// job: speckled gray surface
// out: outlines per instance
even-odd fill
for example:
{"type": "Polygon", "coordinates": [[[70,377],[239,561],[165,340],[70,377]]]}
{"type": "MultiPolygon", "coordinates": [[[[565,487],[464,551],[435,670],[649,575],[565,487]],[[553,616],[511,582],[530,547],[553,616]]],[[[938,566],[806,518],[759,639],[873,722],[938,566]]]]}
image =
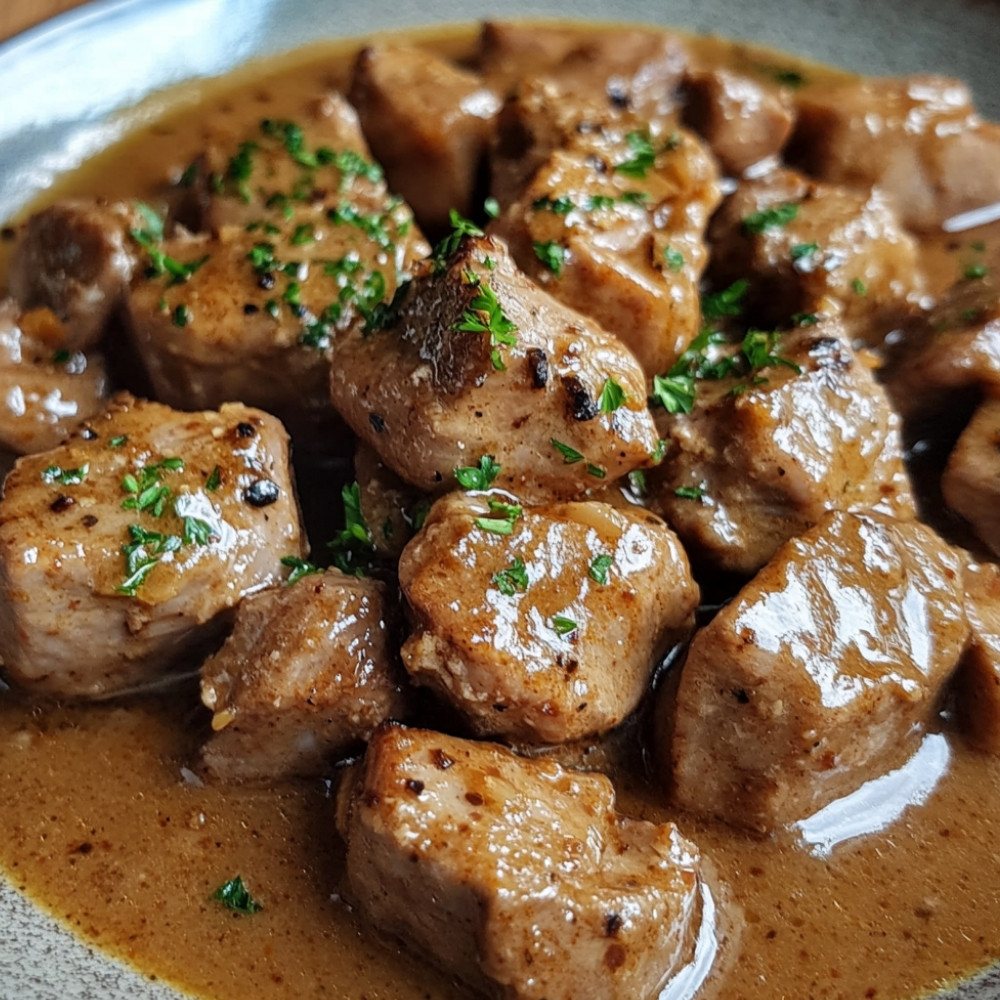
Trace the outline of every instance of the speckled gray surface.
{"type": "MultiPolygon", "coordinates": [[[[375,0],[349,3],[335,0],[106,0],[90,5],[0,47],[0,216],[7,217],[49,183],[55,173],[79,161],[115,133],[105,120],[111,110],[132,105],[150,89],[193,76],[213,75],[255,56],[283,51],[322,37],[361,35],[373,30],[501,15],[559,16],[671,24],[691,30],[750,39],[865,72],[942,71],[970,80],[983,112],[1000,119],[1000,2],[996,0],[811,0],[617,0],[545,0],[536,3],[514,0],[500,7],[489,0],[375,0]]],[[[179,994],[163,984],[150,982],[88,948],[0,879],[0,1000],[175,1000],[179,994]]],[[[1000,973],[994,970],[949,996],[970,1000],[1000,999],[1000,973]]]]}

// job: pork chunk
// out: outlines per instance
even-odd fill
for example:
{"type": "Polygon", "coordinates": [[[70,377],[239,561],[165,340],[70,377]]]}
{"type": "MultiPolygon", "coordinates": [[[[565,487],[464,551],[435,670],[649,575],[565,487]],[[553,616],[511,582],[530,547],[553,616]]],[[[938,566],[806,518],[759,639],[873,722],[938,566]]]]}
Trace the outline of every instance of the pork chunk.
{"type": "Polygon", "coordinates": [[[281,557],[302,554],[298,513],[288,465],[287,436],[275,418],[240,404],[227,404],[217,413],[182,413],[120,395],[56,449],[20,459],[6,481],[0,512],[0,651],[8,676],[37,692],[96,699],[156,682],[168,669],[191,663],[192,649],[214,639],[226,622],[226,613],[246,595],[282,579],[281,557]]]}
{"type": "Polygon", "coordinates": [[[45,451],[56,446],[78,423],[103,409],[108,391],[108,380],[102,355],[92,352],[72,351],[65,349],[65,327],[50,310],[42,308],[23,312],[12,300],[0,301],[0,446],[18,454],[45,451]]]}
{"type": "Polygon", "coordinates": [[[367,159],[355,115],[343,113],[315,135],[290,122],[264,122],[261,133],[235,162],[243,164],[237,176],[219,182],[224,193],[213,195],[203,214],[212,232],[192,237],[184,233],[161,243],[155,250],[176,263],[174,269],[136,281],[128,301],[129,331],[158,398],[177,408],[209,408],[235,398],[277,414],[286,424],[301,449],[343,451],[348,440],[329,403],[327,384],[332,342],[350,328],[365,326],[408,276],[411,265],[428,251],[405,204],[388,194],[379,169],[367,159]],[[336,149],[318,143],[341,138],[336,149]]]}
{"type": "Polygon", "coordinates": [[[122,301],[136,266],[140,247],[129,234],[130,229],[142,226],[141,215],[128,203],[80,199],[65,199],[33,215],[13,252],[8,279],[10,294],[26,308],[47,307],[65,324],[65,349],[84,350],[96,344],[122,301]]]}
{"type": "Polygon", "coordinates": [[[794,122],[794,106],[787,90],[774,85],[770,85],[728,68],[715,67],[690,67],[685,76],[682,115],[684,122],[704,138],[726,172],[737,177],[750,167],[779,154],[791,133],[794,122]]]}
{"type": "Polygon", "coordinates": [[[874,345],[916,312],[925,288],[915,240],[902,230],[896,215],[878,189],[861,192],[809,180],[791,171],[775,170],[761,178],[744,179],[713,220],[710,236],[714,248],[712,270],[715,280],[724,286],[743,278],[750,282],[746,304],[751,319],[764,326],[787,323],[794,314],[840,314],[852,338],[874,345]]]}
{"type": "Polygon", "coordinates": [[[703,917],[705,864],[696,846],[681,836],[674,825],[629,820],[616,813],[613,786],[603,775],[574,773],[552,762],[524,760],[496,745],[471,742],[428,731],[389,726],[379,731],[370,745],[350,801],[342,799],[337,824],[347,842],[346,895],[369,920],[474,989],[511,1000],[650,1000],[690,961],[703,917]]]}
{"type": "Polygon", "coordinates": [[[525,77],[544,76],[556,84],[565,98],[591,100],[607,109],[628,109],[648,119],[664,117],[674,110],[677,100],[676,92],[689,58],[686,48],[680,38],[660,32],[624,28],[604,30],[599,34],[578,32],[573,29],[488,20],[483,26],[480,50],[480,67],[489,85],[499,93],[508,95],[525,77]]]}
{"type": "Polygon", "coordinates": [[[346,336],[335,343],[330,386],[334,405],[361,440],[370,445],[389,468],[421,490],[440,494],[451,486],[454,468],[474,466],[487,454],[503,469],[496,483],[527,499],[574,498],[647,462],[658,441],[646,403],[645,378],[633,357],[617,340],[577,313],[555,301],[518,270],[501,240],[465,237],[445,266],[429,268],[410,285],[391,326],[372,336],[346,336]]]}
{"type": "Polygon", "coordinates": [[[649,506],[674,527],[695,563],[748,577],[766,563],[783,542],[816,524],[827,510],[838,509],[872,509],[902,517],[914,516],[914,501],[903,463],[899,421],[864,358],[849,347],[838,324],[827,322],[788,333],[773,342],[764,334],[751,334],[749,351],[771,355],[764,368],[752,370],[744,347],[742,373],[719,379],[696,379],[690,413],[658,414],[657,422],[666,444],[663,463],[648,474],[649,506]]]}
{"type": "Polygon", "coordinates": [[[514,499],[505,494],[454,493],[434,504],[422,529],[405,548],[399,564],[399,580],[416,624],[401,653],[411,679],[432,689],[457,708],[475,733],[534,743],[558,744],[609,730],[633,712],[648,687],[659,656],[691,629],[699,594],[677,538],[657,517],[640,510],[618,510],[603,503],[581,502],[508,510],[514,499]]]}
{"type": "Polygon", "coordinates": [[[364,49],[357,57],[348,98],[357,110],[364,133],[376,160],[384,167],[390,189],[399,193],[408,202],[422,226],[445,231],[452,208],[469,217],[480,207],[482,170],[494,119],[502,104],[499,97],[485,86],[480,77],[422,49],[403,45],[381,45],[364,49]]]}
{"type": "Polygon", "coordinates": [[[1000,396],[1000,289],[992,275],[982,280],[959,282],[950,289],[924,319],[918,319],[906,326],[888,349],[882,377],[894,407],[905,417],[942,411],[950,408],[955,398],[966,398],[978,391],[1000,396]]]}
{"type": "Polygon", "coordinates": [[[539,167],[521,195],[503,213],[490,230],[507,240],[519,267],[561,301],[587,315],[621,340],[637,358],[649,379],[669,368],[699,328],[699,283],[709,255],[704,240],[707,224],[721,197],[714,160],[696,136],[679,129],[658,133],[630,119],[621,118],[575,133],[539,167]]]}
{"type": "Polygon", "coordinates": [[[935,230],[952,217],[1000,201],[1000,126],[983,122],[975,112],[967,86],[947,77],[923,75],[888,79],[858,78],[823,87],[807,88],[798,97],[797,125],[787,153],[792,162],[825,181],[865,189],[876,185],[885,191],[906,227],[923,231],[935,230]]]}
{"type": "Polygon", "coordinates": [[[971,632],[969,643],[952,683],[957,728],[972,745],[985,752],[1000,756],[1000,567],[993,563],[968,565],[964,574],[966,610],[971,632]]]}
{"type": "Polygon", "coordinates": [[[995,555],[1000,555],[1000,398],[990,398],[982,403],[959,438],[948,460],[941,482],[942,493],[948,506],[967,520],[979,538],[995,555]]]}
{"type": "Polygon", "coordinates": [[[968,637],[959,554],[917,521],[899,522],[878,515],[832,512],[813,529],[783,546],[770,563],[693,639],[674,700],[665,696],[660,707],[660,749],[669,761],[672,800],[683,808],[751,829],[774,830],[804,818],[899,763],[915,746],[939,711],[942,688],[958,662],[968,637]]]}
{"type": "Polygon", "coordinates": [[[334,569],[305,574],[283,586],[246,597],[237,608],[234,629],[221,650],[203,664],[201,671],[202,702],[213,712],[212,735],[202,750],[202,765],[216,780],[267,780],[297,775],[314,776],[327,773],[337,756],[357,748],[387,718],[401,718],[405,708],[404,677],[395,652],[394,619],[383,582],[353,577],[334,569]]]}

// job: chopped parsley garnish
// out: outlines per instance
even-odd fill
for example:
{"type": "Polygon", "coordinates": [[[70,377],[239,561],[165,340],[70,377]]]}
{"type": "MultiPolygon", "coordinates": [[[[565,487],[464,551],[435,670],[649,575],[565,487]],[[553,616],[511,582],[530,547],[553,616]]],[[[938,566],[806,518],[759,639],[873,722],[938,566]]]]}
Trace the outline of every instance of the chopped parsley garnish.
{"type": "Polygon", "coordinates": [[[964,280],[974,280],[984,278],[988,272],[987,267],[981,263],[976,263],[965,268],[963,274],[964,280]]]}
{"type": "Polygon", "coordinates": [[[485,199],[483,207],[484,213],[490,218],[497,218],[500,213],[500,205],[496,198],[491,196],[485,199]]]}
{"type": "Polygon", "coordinates": [[[282,565],[291,569],[291,572],[285,582],[288,587],[304,577],[309,575],[323,573],[322,569],[307,561],[297,556],[288,555],[281,558],[282,565]]]}
{"type": "Polygon", "coordinates": [[[538,211],[550,211],[558,215],[568,215],[575,207],[573,201],[567,196],[560,196],[554,200],[546,196],[534,201],[532,205],[533,210],[538,211]]]}
{"type": "Polygon", "coordinates": [[[607,474],[605,469],[593,463],[588,463],[585,468],[588,474],[598,479],[605,479],[607,474]]]}
{"type": "Polygon", "coordinates": [[[51,485],[56,484],[66,486],[79,484],[85,481],[89,471],[89,463],[86,463],[75,469],[64,469],[57,465],[48,466],[41,474],[43,481],[51,485]]]}
{"type": "Polygon", "coordinates": [[[343,572],[362,577],[371,566],[374,549],[371,533],[364,518],[361,508],[359,485],[356,481],[343,487],[341,493],[344,506],[345,527],[327,544],[333,553],[333,564],[343,572]]]}
{"type": "Polygon", "coordinates": [[[491,455],[483,455],[476,467],[455,467],[454,472],[455,479],[463,489],[469,490],[484,491],[489,489],[501,470],[501,466],[495,462],[491,455]]]}
{"type": "Polygon", "coordinates": [[[510,535],[513,530],[513,525],[523,514],[523,508],[519,505],[499,501],[491,498],[488,503],[493,516],[476,518],[474,522],[477,527],[489,532],[502,535],[510,535]]]}
{"type": "Polygon", "coordinates": [[[505,365],[500,354],[500,347],[508,347],[516,344],[517,327],[503,312],[495,293],[488,283],[479,283],[477,294],[472,300],[459,321],[451,325],[453,330],[467,332],[489,332],[491,340],[491,359],[494,369],[500,371],[505,370],[505,365]]]}
{"type": "Polygon", "coordinates": [[[127,526],[131,542],[123,545],[121,550],[126,559],[126,579],[116,588],[116,592],[128,596],[136,596],[138,589],[161,560],[164,554],[178,551],[182,544],[182,539],[176,535],[147,530],[136,524],[127,526]]]}
{"type": "Polygon", "coordinates": [[[674,248],[668,245],[664,249],[663,253],[665,262],[669,270],[675,272],[682,269],[685,262],[683,254],[674,248]]]}
{"type": "Polygon", "coordinates": [[[615,171],[629,177],[641,179],[646,177],[648,170],[654,166],[657,153],[648,130],[638,130],[629,132],[626,136],[626,140],[631,156],[627,159],[613,166],[615,171]]]}
{"type": "Polygon", "coordinates": [[[180,304],[174,310],[172,316],[172,322],[175,327],[182,328],[186,327],[191,322],[191,313],[188,307],[184,304],[180,304]]]}
{"type": "Polygon", "coordinates": [[[804,244],[796,244],[791,247],[790,254],[792,261],[796,262],[814,254],[819,250],[819,245],[815,242],[804,244]]]}
{"type": "Polygon", "coordinates": [[[243,882],[241,876],[238,875],[219,886],[213,893],[211,898],[224,904],[230,910],[241,915],[251,915],[262,910],[262,905],[254,899],[243,882]]]}
{"type": "Polygon", "coordinates": [[[683,486],[675,489],[673,493],[680,498],[689,499],[701,499],[705,494],[705,490],[701,487],[693,487],[683,486]]]}
{"type": "Polygon", "coordinates": [[[440,273],[445,269],[448,259],[454,254],[462,240],[466,236],[481,237],[485,235],[482,229],[471,221],[465,218],[455,209],[450,209],[449,216],[452,232],[442,239],[434,248],[431,255],[434,273],[440,273]]]}
{"type": "Polygon", "coordinates": [[[559,615],[554,615],[552,619],[552,628],[561,636],[567,636],[577,631],[579,627],[576,621],[565,616],[559,615]]]}
{"type": "Polygon", "coordinates": [[[123,477],[121,485],[124,492],[129,494],[121,503],[122,509],[148,512],[157,517],[162,516],[165,504],[171,495],[171,490],[161,482],[161,472],[182,471],[184,467],[183,459],[172,457],[144,467],[136,475],[129,473],[123,477]]]}
{"type": "Polygon", "coordinates": [[[804,75],[799,71],[794,69],[779,67],[765,67],[765,71],[770,73],[777,82],[790,88],[797,89],[803,86],[806,81],[804,75]]]}
{"type": "Polygon", "coordinates": [[[556,241],[536,242],[532,246],[537,258],[541,261],[544,266],[557,277],[561,275],[567,253],[566,248],[556,241]]]}
{"type": "Polygon", "coordinates": [[[519,558],[515,558],[512,564],[506,568],[495,573],[492,578],[498,589],[506,596],[514,596],[517,591],[523,591],[527,589],[529,581],[525,563],[519,558]]]}
{"type": "Polygon", "coordinates": [[[182,537],[185,544],[208,545],[214,534],[214,529],[208,522],[191,516],[182,516],[183,533],[182,537]]]}
{"type": "Polygon", "coordinates": [[[583,454],[570,446],[553,438],[549,441],[555,449],[562,455],[565,464],[573,464],[581,461],[585,458],[583,454]]]}
{"type": "Polygon", "coordinates": [[[688,413],[692,411],[696,396],[696,392],[693,375],[687,374],[671,375],[655,375],[653,381],[653,392],[652,399],[671,414],[688,413]]]}
{"type": "Polygon", "coordinates": [[[742,313],[744,297],[749,289],[749,282],[745,279],[739,279],[726,288],[718,292],[704,295],[701,300],[701,308],[703,319],[717,319],[725,317],[737,317],[742,313]]]}
{"type": "Polygon", "coordinates": [[[210,473],[205,485],[205,489],[210,492],[214,492],[218,490],[221,484],[221,469],[217,464],[210,473]]]}
{"type": "Polygon", "coordinates": [[[794,324],[801,327],[806,327],[816,325],[819,321],[818,315],[813,313],[795,313],[791,319],[794,324]]]}
{"type": "Polygon", "coordinates": [[[55,351],[52,357],[51,362],[56,365],[65,365],[70,361],[72,354],[67,350],[61,349],[56,351],[55,351]]]}
{"type": "Polygon", "coordinates": [[[753,234],[760,234],[770,229],[784,227],[797,217],[799,208],[798,203],[785,203],[785,204],[755,212],[743,219],[742,224],[746,231],[753,234]]]}
{"type": "Polygon", "coordinates": [[[598,407],[600,412],[604,414],[610,414],[621,408],[626,400],[626,394],[622,386],[609,376],[605,381],[598,399],[598,407]]]}
{"type": "Polygon", "coordinates": [[[868,290],[866,284],[859,278],[854,278],[851,283],[851,287],[856,294],[860,296],[865,296],[868,290]]]}
{"type": "Polygon", "coordinates": [[[588,572],[590,577],[596,582],[602,585],[606,585],[608,581],[608,572],[614,561],[613,556],[606,554],[601,554],[592,559],[588,572]]]}
{"type": "Polygon", "coordinates": [[[108,446],[112,448],[118,448],[123,446],[128,440],[127,435],[119,435],[109,440],[108,446]]]}

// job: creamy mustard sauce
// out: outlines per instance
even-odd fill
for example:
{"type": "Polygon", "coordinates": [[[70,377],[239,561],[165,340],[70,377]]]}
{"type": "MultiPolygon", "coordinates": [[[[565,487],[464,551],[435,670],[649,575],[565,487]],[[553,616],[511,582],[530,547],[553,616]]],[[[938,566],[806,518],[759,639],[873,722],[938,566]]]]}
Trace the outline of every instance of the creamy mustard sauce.
{"type": "MultiPolygon", "coordinates": [[[[343,849],[334,828],[335,782],[284,783],[268,789],[205,787],[187,770],[207,732],[208,712],[200,708],[195,684],[188,682],[167,695],[127,703],[40,708],[11,692],[0,694],[0,865],[13,884],[95,946],[121,957],[145,973],[212,1000],[331,997],[347,1000],[457,1000],[467,992],[429,969],[427,962],[368,932],[338,898],[343,849]],[[237,917],[211,898],[215,889],[238,872],[264,908],[258,914],[237,917]]],[[[823,858],[792,838],[761,840],[666,809],[635,773],[617,773],[623,812],[656,821],[672,819],[709,854],[743,911],[739,947],[716,987],[725,1000],[800,1000],[805,997],[899,1000],[955,980],[1000,958],[1000,871],[994,846],[1000,829],[1000,761],[967,749],[956,735],[948,735],[951,756],[946,775],[925,803],[907,809],[887,830],[841,844],[823,858]]],[[[330,46],[240,71],[224,82],[191,84],[134,112],[135,132],[69,177],[46,200],[70,194],[142,197],[156,204],[167,178],[176,177],[211,134],[250,132],[261,117],[294,117],[304,95],[345,84],[351,48],[330,46]]],[[[1000,267],[1000,234],[995,226],[944,237],[925,246],[935,292],[960,276],[972,251],[1000,267]]],[[[796,60],[753,48],[697,39],[705,53],[745,68],[801,66],[796,60]]],[[[470,32],[434,38],[435,49],[459,55],[471,49],[470,32]]],[[[834,72],[809,66],[806,86],[821,86],[834,72]]],[[[10,241],[0,247],[0,274],[5,267],[10,241]]]]}

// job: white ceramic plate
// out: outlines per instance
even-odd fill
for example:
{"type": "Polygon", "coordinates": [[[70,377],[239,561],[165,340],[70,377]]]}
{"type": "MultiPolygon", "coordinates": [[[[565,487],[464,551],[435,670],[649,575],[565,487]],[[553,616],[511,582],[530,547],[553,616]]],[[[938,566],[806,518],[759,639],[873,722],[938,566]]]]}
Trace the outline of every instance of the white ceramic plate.
{"type": "MultiPolygon", "coordinates": [[[[114,115],[154,91],[183,80],[217,75],[254,57],[270,55],[325,38],[359,36],[375,30],[503,16],[570,17],[656,23],[755,41],[862,72],[892,74],[920,71],[944,72],[970,81],[983,113],[1000,119],[1000,1],[991,0],[619,0],[612,6],[605,0],[509,0],[501,8],[489,0],[217,0],[101,0],[39,27],[0,47],[0,221],[11,216],[50,184],[53,176],[78,164],[117,135],[114,115]]],[[[0,1000],[176,1000],[178,993],[161,984],[150,982],[87,947],[34,908],[0,879],[0,1000]]],[[[1000,972],[995,970],[951,995],[956,1000],[1000,999],[1000,972]]]]}

